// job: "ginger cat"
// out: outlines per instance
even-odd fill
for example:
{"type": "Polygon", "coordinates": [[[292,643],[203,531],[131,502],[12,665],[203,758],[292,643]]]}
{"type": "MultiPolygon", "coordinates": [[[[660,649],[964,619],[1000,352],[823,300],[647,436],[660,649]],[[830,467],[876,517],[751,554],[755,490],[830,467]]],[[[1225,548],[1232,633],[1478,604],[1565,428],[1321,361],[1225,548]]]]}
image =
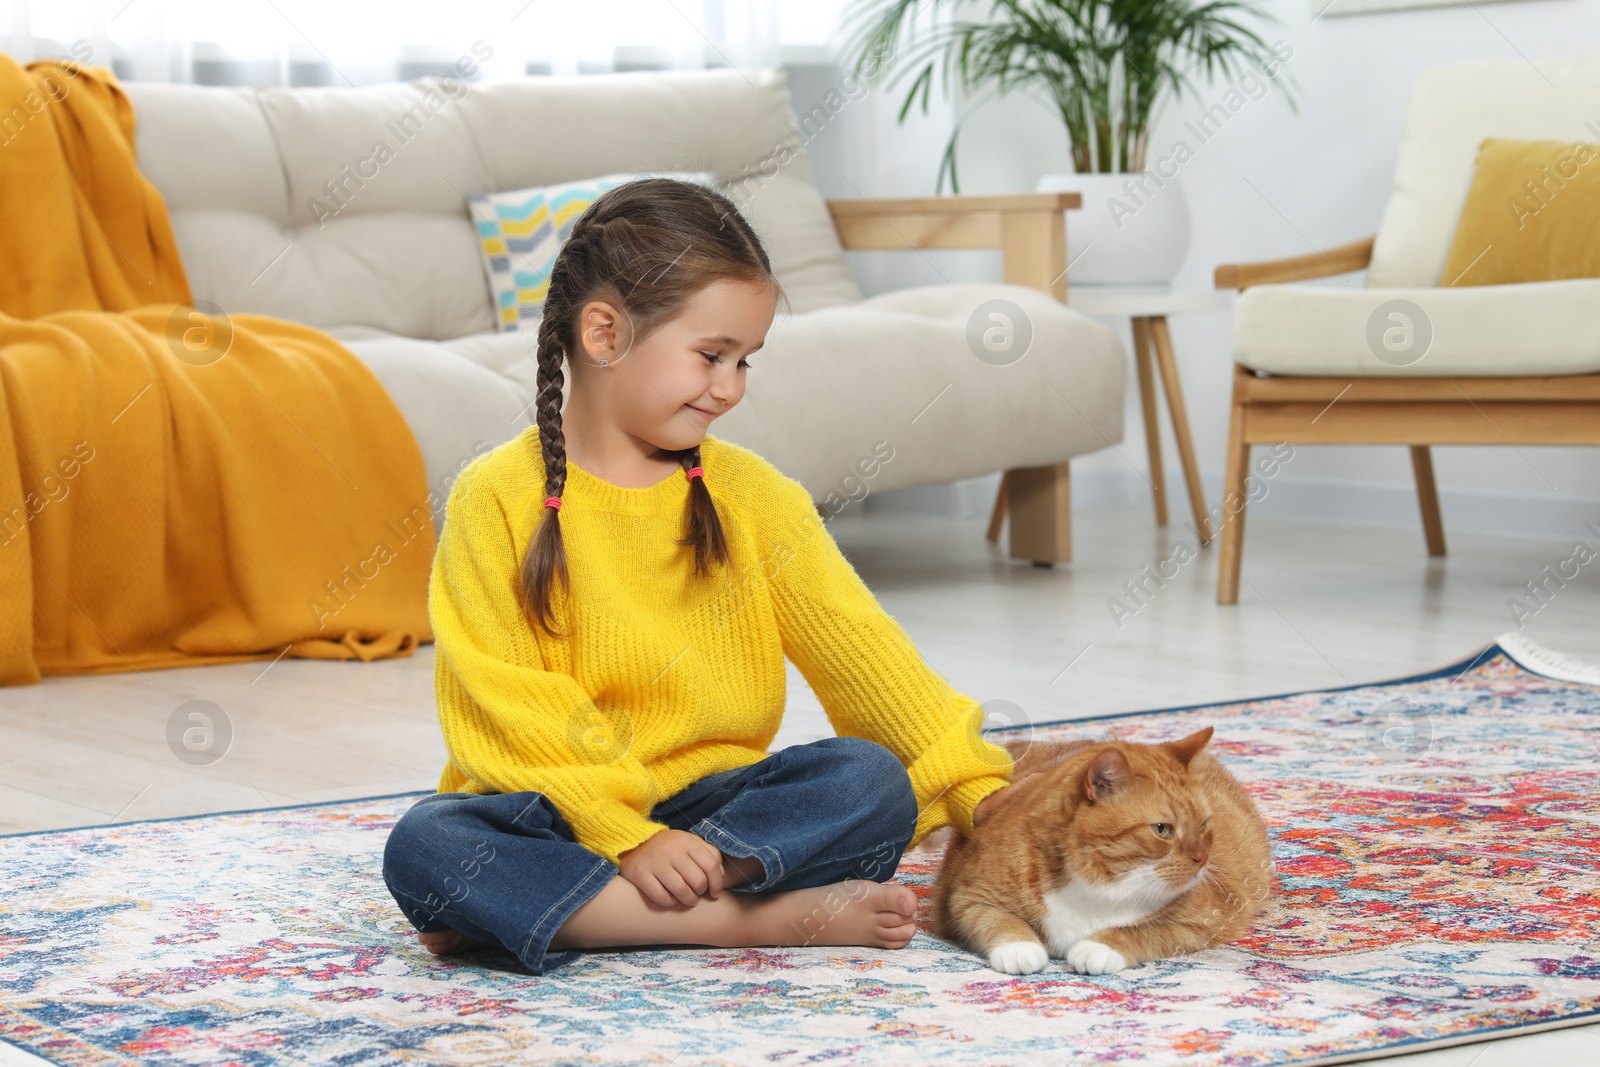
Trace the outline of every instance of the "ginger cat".
{"type": "Polygon", "coordinates": [[[970,836],[953,832],[935,888],[932,917],[938,935],[983,954],[995,971],[1027,975],[1045,968],[1050,958],[1063,958],[1076,973],[1107,974],[1151,960],[1226,944],[1247,933],[1268,897],[1273,871],[1266,830],[1254,803],[1237,780],[1203,750],[1214,731],[1209,727],[1176,741],[1154,744],[1119,741],[1011,742],[1005,745],[1016,761],[1012,795],[970,836]]]}

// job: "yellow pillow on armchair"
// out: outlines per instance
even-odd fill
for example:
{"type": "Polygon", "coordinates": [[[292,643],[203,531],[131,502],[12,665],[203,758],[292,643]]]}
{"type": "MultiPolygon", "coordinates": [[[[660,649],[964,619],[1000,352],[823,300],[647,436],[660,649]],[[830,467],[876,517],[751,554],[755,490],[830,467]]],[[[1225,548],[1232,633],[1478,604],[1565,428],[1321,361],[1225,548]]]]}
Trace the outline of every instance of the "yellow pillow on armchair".
{"type": "Polygon", "coordinates": [[[1480,143],[1475,174],[1440,283],[1446,286],[1505,284],[1600,276],[1600,145],[1554,141],[1529,141],[1489,138],[1480,143]]]}

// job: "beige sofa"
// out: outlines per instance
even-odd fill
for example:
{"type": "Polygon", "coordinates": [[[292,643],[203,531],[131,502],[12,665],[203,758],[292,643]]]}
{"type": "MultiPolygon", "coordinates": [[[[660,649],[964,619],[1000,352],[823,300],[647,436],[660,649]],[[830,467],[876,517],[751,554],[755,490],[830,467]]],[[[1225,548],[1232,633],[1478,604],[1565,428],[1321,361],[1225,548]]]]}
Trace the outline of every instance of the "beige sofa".
{"type": "MultiPolygon", "coordinates": [[[[166,199],[195,296],[227,311],[272,314],[326,329],[365,361],[388,388],[418,439],[433,487],[442,491],[465,462],[527,426],[535,384],[531,331],[498,334],[464,196],[626,171],[716,170],[763,238],[793,310],[775,324],[741,405],[718,421],[715,434],[756,450],[823,501],[1019,468],[1046,468],[1121,440],[1126,363],[1115,335],[1036,288],[1002,283],[925,286],[862,299],[829,208],[812,181],[781,68],[744,74],[731,70],[537,78],[476,86],[432,79],[362,88],[245,89],[130,82],[124,86],[137,111],[139,164],[166,199]],[[978,358],[967,336],[975,309],[998,297],[1020,306],[1034,337],[1025,357],[1004,365],[978,358]],[[860,467],[882,453],[881,441],[894,451],[866,482],[860,467]]],[[[1041,563],[1070,557],[1030,548],[1041,563]]]]}

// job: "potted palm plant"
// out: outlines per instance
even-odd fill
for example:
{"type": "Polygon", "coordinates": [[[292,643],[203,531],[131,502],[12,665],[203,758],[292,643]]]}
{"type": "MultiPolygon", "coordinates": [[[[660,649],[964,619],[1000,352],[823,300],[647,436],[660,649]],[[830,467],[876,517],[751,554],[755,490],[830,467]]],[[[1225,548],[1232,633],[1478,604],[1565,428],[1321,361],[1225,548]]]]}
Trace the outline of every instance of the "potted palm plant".
{"type": "MultiPolygon", "coordinates": [[[[1068,225],[1071,284],[1166,284],[1182,263],[1189,243],[1189,212],[1178,180],[1180,168],[1242,108],[1266,95],[1293,50],[1283,41],[1270,45],[1242,19],[1273,22],[1249,0],[855,0],[842,19],[857,78],[893,85],[913,77],[897,117],[902,123],[919,97],[925,114],[937,73],[948,91],[953,81],[968,98],[966,112],[955,121],[941,161],[935,189],[960,192],[955,149],[963,122],[978,105],[1016,91],[1033,92],[1059,115],[1069,141],[1074,173],[1043,175],[1038,191],[1080,191],[1084,208],[1068,225]],[[1167,93],[1181,100],[1221,74],[1231,84],[1189,122],[1169,149],[1152,150],[1149,140],[1153,115],[1167,93]],[[982,21],[963,19],[957,9],[987,8],[982,21]]],[[[1285,85],[1285,98],[1294,110],[1294,97],[1285,85]]]]}

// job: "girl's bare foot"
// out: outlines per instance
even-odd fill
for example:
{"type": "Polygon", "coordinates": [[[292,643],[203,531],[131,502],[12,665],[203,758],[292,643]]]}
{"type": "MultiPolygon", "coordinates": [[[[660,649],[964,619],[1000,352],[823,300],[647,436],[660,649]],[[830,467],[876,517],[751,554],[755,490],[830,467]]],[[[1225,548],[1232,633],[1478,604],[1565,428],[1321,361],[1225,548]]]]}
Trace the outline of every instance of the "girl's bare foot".
{"type": "Polygon", "coordinates": [[[908,886],[854,879],[814,888],[754,894],[725,891],[717,898],[700,898],[694,905],[665,907],[652,902],[637,888],[619,875],[575,911],[550,940],[550,951],[598,949],[637,945],[687,944],[723,947],[823,945],[904,948],[915,934],[916,897],[908,886]]]}
{"type": "Polygon", "coordinates": [[[448,955],[487,944],[452,928],[443,931],[429,932],[418,932],[418,938],[423,947],[435,955],[448,955]]]}
{"type": "Polygon", "coordinates": [[[906,885],[852,879],[826,886],[785,892],[757,902],[752,915],[759,944],[791,945],[863,946],[895,949],[905,947],[916,933],[915,917],[917,904],[915,894],[906,885]]]}

